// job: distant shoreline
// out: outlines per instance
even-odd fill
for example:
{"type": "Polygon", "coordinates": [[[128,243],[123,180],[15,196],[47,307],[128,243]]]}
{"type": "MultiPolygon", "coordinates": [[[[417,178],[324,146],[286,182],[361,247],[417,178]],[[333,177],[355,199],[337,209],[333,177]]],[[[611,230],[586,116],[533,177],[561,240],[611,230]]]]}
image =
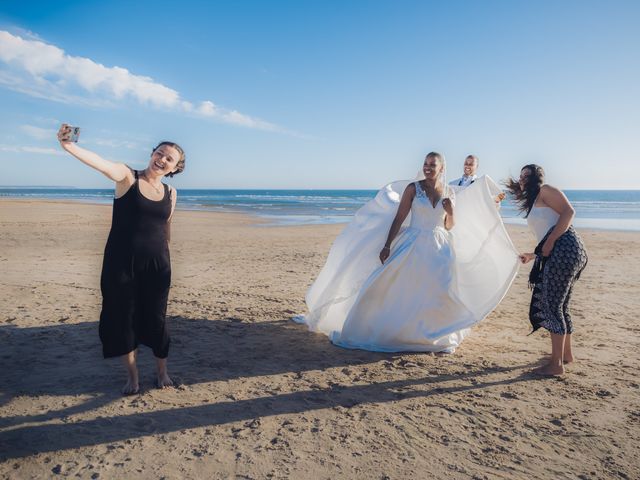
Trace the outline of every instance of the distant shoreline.
{"type": "MultiPolygon", "coordinates": [[[[209,208],[177,203],[177,211],[196,212],[245,216],[253,219],[262,226],[293,226],[346,224],[352,219],[353,215],[324,215],[276,215],[262,214],[258,211],[238,208],[209,208]]],[[[640,219],[609,219],[587,218],[576,218],[573,225],[580,230],[587,230],[617,232],[640,232],[640,219]],[[620,225],[614,225],[615,221],[620,225]]],[[[63,199],[32,197],[13,197],[0,195],[0,204],[13,202],[41,204],[80,204],[112,207],[112,198],[107,201],[101,201],[83,198],[75,199],[63,199]]],[[[504,224],[526,227],[526,220],[521,217],[503,217],[504,224]]]]}
{"type": "MultiPolygon", "coordinates": [[[[380,190],[375,188],[355,188],[351,189],[345,188],[253,188],[210,187],[194,187],[184,188],[178,189],[182,192],[199,191],[268,191],[281,192],[304,191],[314,192],[323,191],[328,191],[343,192],[354,191],[367,192],[380,190]]],[[[17,190],[22,189],[34,189],[41,190],[45,189],[58,190],[75,190],[100,191],[114,189],[111,187],[91,187],[63,186],[51,185],[53,186],[30,185],[24,186],[0,185],[0,190],[5,189],[17,190]]],[[[582,188],[580,189],[563,189],[564,192],[631,192],[640,193],[640,189],[615,188],[605,189],[590,189],[582,188]]]]}

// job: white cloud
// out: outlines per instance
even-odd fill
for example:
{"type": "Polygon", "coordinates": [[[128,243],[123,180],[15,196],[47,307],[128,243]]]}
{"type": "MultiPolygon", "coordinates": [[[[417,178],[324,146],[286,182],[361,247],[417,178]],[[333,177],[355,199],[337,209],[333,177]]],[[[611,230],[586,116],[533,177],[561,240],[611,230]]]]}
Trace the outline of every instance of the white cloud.
{"type": "Polygon", "coordinates": [[[150,77],[133,74],[125,68],[116,66],[108,67],[87,58],[68,55],[65,51],[55,46],[44,42],[31,34],[25,38],[0,29],[0,62],[5,63],[5,69],[0,71],[0,84],[10,89],[35,97],[61,102],[102,107],[116,105],[123,100],[132,99],[143,105],[186,113],[244,127],[291,134],[295,134],[272,123],[232,110],[219,107],[209,100],[199,102],[197,107],[191,102],[182,98],[179,92],[155,81],[150,77]]]}
{"type": "MultiPolygon", "coordinates": [[[[84,143],[91,144],[113,148],[125,148],[133,150],[143,150],[147,152],[148,148],[142,148],[138,142],[130,139],[123,139],[121,134],[110,132],[102,132],[108,134],[109,138],[103,137],[91,138],[84,143]]],[[[26,124],[19,127],[22,132],[34,139],[49,142],[56,141],[57,129],[45,128],[26,124]]],[[[55,122],[59,125],[59,122],[55,122]]],[[[33,148],[37,147],[29,147],[33,148]]]]}
{"type": "Polygon", "coordinates": [[[43,41],[41,37],[34,32],[24,28],[16,26],[12,26],[11,29],[17,37],[18,36],[31,40],[38,40],[43,41]]]}
{"type": "Polygon", "coordinates": [[[33,146],[22,146],[12,145],[0,144],[0,151],[4,152],[21,153],[32,153],[49,155],[64,156],[65,154],[63,151],[52,148],[41,147],[33,146]]]}
{"type": "Polygon", "coordinates": [[[22,151],[30,153],[34,153],[50,155],[64,156],[65,154],[64,152],[51,148],[32,146],[21,146],[22,151]]]}
{"type": "Polygon", "coordinates": [[[35,116],[33,120],[41,124],[52,125],[56,127],[57,129],[62,122],[58,119],[49,117],[35,116]]]}
{"type": "Polygon", "coordinates": [[[60,86],[43,79],[35,79],[25,72],[11,71],[13,72],[5,72],[0,70],[0,84],[14,91],[28,95],[36,98],[40,98],[63,103],[95,107],[104,107],[110,105],[111,103],[103,99],[83,97],[62,91],[60,86]]]}
{"type": "Polygon", "coordinates": [[[29,136],[35,139],[40,140],[55,140],[57,131],[53,129],[48,129],[30,125],[22,125],[19,129],[29,136]]]}
{"type": "Polygon", "coordinates": [[[129,96],[141,103],[170,108],[178,103],[179,95],[176,91],[155,82],[151,78],[135,75],[120,67],[106,67],[87,58],[69,56],[61,49],[38,40],[27,40],[4,31],[0,31],[0,59],[7,64],[29,74],[33,80],[31,87],[37,90],[50,87],[59,90],[70,84],[74,84],[93,94],[102,94],[117,101],[129,96]]]}
{"type": "MultiPolygon", "coordinates": [[[[141,146],[134,142],[126,140],[112,139],[106,139],[99,138],[93,139],[90,143],[96,144],[96,145],[109,147],[114,148],[125,148],[135,150],[140,150],[141,146]]],[[[147,148],[143,150],[148,150],[147,148]]]]}
{"type": "Polygon", "coordinates": [[[213,102],[209,101],[203,101],[200,105],[197,110],[198,112],[199,113],[205,116],[215,116],[217,111],[217,108],[213,102]]]}

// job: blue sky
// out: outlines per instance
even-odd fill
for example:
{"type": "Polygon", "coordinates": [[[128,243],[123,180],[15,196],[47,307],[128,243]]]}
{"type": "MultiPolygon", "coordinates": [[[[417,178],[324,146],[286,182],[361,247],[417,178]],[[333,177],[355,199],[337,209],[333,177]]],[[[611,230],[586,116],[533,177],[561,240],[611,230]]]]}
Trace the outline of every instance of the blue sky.
{"type": "Polygon", "coordinates": [[[565,188],[640,189],[637,171],[640,123],[640,3],[632,1],[318,1],[138,2],[108,1],[29,2],[5,0],[0,4],[0,153],[2,185],[65,185],[83,187],[109,187],[109,181],[58,150],[54,132],[62,121],[82,126],[81,144],[107,158],[143,168],[156,141],[167,139],[181,143],[187,154],[186,172],[169,181],[178,188],[376,188],[389,181],[414,176],[428,150],[442,151],[448,159],[449,178],[460,173],[465,154],[476,153],[481,159],[481,171],[499,180],[518,172],[523,164],[534,162],[545,166],[549,183],[565,188]]]}

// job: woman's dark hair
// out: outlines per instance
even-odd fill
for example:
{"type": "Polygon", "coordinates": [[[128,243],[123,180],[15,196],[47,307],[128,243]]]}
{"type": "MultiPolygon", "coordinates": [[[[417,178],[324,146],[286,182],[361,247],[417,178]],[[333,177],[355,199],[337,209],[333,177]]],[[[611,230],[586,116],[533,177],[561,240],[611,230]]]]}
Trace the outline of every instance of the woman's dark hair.
{"type": "Polygon", "coordinates": [[[176,143],[168,141],[161,141],[152,151],[152,153],[162,146],[167,146],[171,147],[175,149],[180,153],[180,157],[176,166],[176,171],[167,174],[166,177],[172,177],[175,175],[184,171],[186,157],[183,149],[176,143]]]}
{"type": "Polygon", "coordinates": [[[544,182],[544,171],[541,166],[534,164],[529,164],[522,167],[521,172],[526,169],[529,173],[526,177],[524,189],[521,188],[519,180],[512,177],[503,182],[507,190],[515,199],[519,212],[525,212],[525,219],[529,215],[540,189],[544,182]]]}

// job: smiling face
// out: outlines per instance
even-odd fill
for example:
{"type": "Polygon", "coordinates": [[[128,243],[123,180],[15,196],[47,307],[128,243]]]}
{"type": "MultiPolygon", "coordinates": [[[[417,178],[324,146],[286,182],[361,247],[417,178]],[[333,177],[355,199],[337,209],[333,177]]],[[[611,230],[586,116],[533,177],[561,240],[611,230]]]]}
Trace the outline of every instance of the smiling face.
{"type": "Polygon", "coordinates": [[[423,168],[423,172],[426,179],[436,180],[442,169],[442,163],[439,157],[435,155],[427,155],[424,161],[423,168]]]}
{"type": "Polygon", "coordinates": [[[152,174],[159,176],[164,176],[176,171],[176,168],[181,157],[180,152],[174,147],[167,145],[161,145],[152,153],[149,164],[148,169],[152,174]]]}
{"type": "Polygon", "coordinates": [[[475,175],[478,167],[478,161],[475,157],[470,155],[465,159],[464,164],[464,175],[466,176],[470,176],[475,175]]]}

